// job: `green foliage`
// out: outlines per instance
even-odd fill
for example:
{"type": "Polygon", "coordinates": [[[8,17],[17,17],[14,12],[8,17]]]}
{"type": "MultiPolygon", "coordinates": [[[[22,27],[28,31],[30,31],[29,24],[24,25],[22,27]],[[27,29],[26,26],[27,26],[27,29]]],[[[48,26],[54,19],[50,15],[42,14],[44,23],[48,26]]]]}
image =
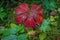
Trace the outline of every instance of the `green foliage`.
{"type": "Polygon", "coordinates": [[[25,34],[20,34],[17,38],[17,40],[28,40],[27,37],[27,35],[25,34]]]}
{"type": "Polygon", "coordinates": [[[39,35],[39,39],[42,40],[44,40],[46,37],[47,36],[46,33],[42,33],[39,35]]]}
{"type": "Polygon", "coordinates": [[[27,37],[27,35],[25,34],[21,34],[17,36],[15,35],[9,35],[5,37],[4,37],[0,40],[28,40],[27,37]]]}
{"type": "Polygon", "coordinates": [[[40,28],[41,33],[43,31],[44,32],[52,30],[50,29],[52,28],[48,25],[50,24],[49,19],[45,19],[42,24],[40,28]]]}
{"type": "Polygon", "coordinates": [[[23,25],[19,25],[19,26],[15,24],[11,23],[10,26],[11,28],[16,30],[16,34],[18,31],[21,33],[25,32],[24,31],[24,26],[23,25]]]}
{"type": "Polygon", "coordinates": [[[8,36],[1,39],[2,40],[17,40],[17,36],[15,35],[10,35],[8,36]]]}
{"type": "Polygon", "coordinates": [[[51,25],[55,26],[56,28],[58,25],[58,21],[56,20],[60,17],[56,16],[50,16],[50,21],[51,25]]]}
{"type": "Polygon", "coordinates": [[[5,29],[0,29],[0,34],[2,34],[4,30],[5,29]]]}
{"type": "Polygon", "coordinates": [[[23,25],[22,27],[21,25],[19,26],[15,24],[11,23],[10,26],[11,28],[4,29],[3,34],[3,36],[7,36],[13,34],[17,34],[18,32],[23,33],[24,31],[23,25]]]}
{"type": "Polygon", "coordinates": [[[4,19],[2,18],[6,17],[7,14],[1,6],[0,9],[0,19],[4,19]]]}
{"type": "Polygon", "coordinates": [[[60,13],[60,8],[58,8],[58,12],[60,13]]]}
{"type": "Polygon", "coordinates": [[[53,9],[57,8],[57,6],[55,0],[45,0],[43,1],[47,9],[51,10],[55,10],[53,9]]]}
{"type": "Polygon", "coordinates": [[[10,35],[10,29],[4,29],[3,33],[2,34],[4,37],[10,35]]]}
{"type": "Polygon", "coordinates": [[[28,35],[34,34],[36,32],[34,30],[30,30],[27,34],[28,35]]]}
{"type": "Polygon", "coordinates": [[[55,20],[53,16],[50,16],[50,21],[55,21],[55,20]]]}
{"type": "Polygon", "coordinates": [[[21,28],[17,25],[13,23],[11,23],[10,26],[11,28],[15,28],[18,32],[20,29],[21,28]]]}

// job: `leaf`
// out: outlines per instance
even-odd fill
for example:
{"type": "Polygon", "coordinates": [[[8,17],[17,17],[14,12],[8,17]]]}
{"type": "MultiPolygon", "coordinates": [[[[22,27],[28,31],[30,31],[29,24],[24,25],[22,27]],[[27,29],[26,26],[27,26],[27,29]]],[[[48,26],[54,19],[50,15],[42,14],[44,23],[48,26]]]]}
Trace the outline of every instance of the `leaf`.
{"type": "Polygon", "coordinates": [[[42,33],[39,35],[39,39],[41,40],[44,40],[46,37],[46,33],[42,33]]]}
{"type": "Polygon", "coordinates": [[[0,18],[2,19],[8,14],[4,12],[3,12],[1,13],[0,14],[0,18]]]}
{"type": "Polygon", "coordinates": [[[55,0],[50,0],[50,9],[52,10],[56,10],[54,9],[58,7],[57,6],[55,0]]]}
{"type": "Polygon", "coordinates": [[[13,28],[18,27],[16,24],[12,23],[11,22],[10,27],[13,28]]]}
{"type": "Polygon", "coordinates": [[[35,31],[34,30],[30,30],[27,34],[27,35],[31,35],[35,34],[35,31]]]}
{"type": "Polygon", "coordinates": [[[47,9],[49,9],[49,1],[47,0],[45,0],[43,1],[47,9]]]}
{"type": "Polygon", "coordinates": [[[17,36],[15,35],[10,35],[6,37],[4,37],[0,40],[17,40],[17,36]]]}
{"type": "Polygon", "coordinates": [[[53,16],[50,16],[50,21],[55,21],[55,20],[53,16]]]}
{"type": "Polygon", "coordinates": [[[0,9],[0,13],[4,11],[4,10],[1,6],[0,9]]]}
{"type": "Polygon", "coordinates": [[[3,36],[7,36],[13,34],[15,34],[20,30],[19,27],[16,26],[16,28],[5,28],[5,30],[3,32],[3,36]]]}
{"type": "Polygon", "coordinates": [[[1,6],[0,9],[0,19],[3,19],[7,14],[1,6]]]}
{"type": "Polygon", "coordinates": [[[51,0],[50,5],[50,10],[55,10],[56,6],[55,2],[52,2],[51,0]]]}
{"type": "Polygon", "coordinates": [[[2,34],[4,30],[5,29],[0,29],[0,34],[2,34]]]}
{"type": "Polygon", "coordinates": [[[20,25],[20,33],[21,33],[25,32],[24,25],[20,25]]]}
{"type": "Polygon", "coordinates": [[[4,29],[3,34],[2,32],[2,36],[5,36],[3,37],[10,35],[10,29],[4,29]]]}
{"type": "Polygon", "coordinates": [[[52,30],[51,29],[50,25],[49,28],[48,26],[46,30],[48,31],[52,30]]]}
{"type": "Polygon", "coordinates": [[[17,25],[13,23],[11,23],[10,26],[11,27],[10,30],[10,34],[15,34],[19,32],[20,31],[20,27],[17,25]]]}
{"type": "Polygon", "coordinates": [[[17,30],[18,33],[18,30],[21,34],[22,33],[26,30],[24,30],[24,26],[22,25],[17,25],[12,23],[11,22],[10,27],[17,30]]]}
{"type": "Polygon", "coordinates": [[[10,34],[17,34],[19,30],[15,29],[16,28],[11,28],[10,30],[10,34]]]}
{"type": "Polygon", "coordinates": [[[16,29],[18,32],[20,30],[20,26],[17,25],[13,23],[12,24],[11,22],[10,27],[16,29]]]}
{"type": "Polygon", "coordinates": [[[58,12],[60,13],[60,8],[58,8],[58,12]]]}
{"type": "Polygon", "coordinates": [[[57,27],[53,27],[55,28],[52,28],[52,34],[60,34],[60,29],[59,31],[57,27]]]}
{"type": "Polygon", "coordinates": [[[44,3],[47,9],[52,10],[53,10],[57,7],[56,4],[55,0],[44,0],[44,3]]]}
{"type": "Polygon", "coordinates": [[[56,21],[51,23],[52,25],[57,27],[58,26],[58,22],[56,21]]]}
{"type": "Polygon", "coordinates": [[[51,29],[49,25],[50,24],[49,19],[45,19],[42,24],[40,28],[41,33],[42,32],[44,32],[48,31],[49,29],[50,32],[51,29]],[[48,29],[48,30],[47,30],[47,29],[48,29]]]}
{"type": "Polygon", "coordinates": [[[4,26],[0,26],[0,34],[2,34],[4,30],[5,27],[4,26]]]}
{"type": "Polygon", "coordinates": [[[2,35],[3,37],[8,36],[12,34],[15,34],[19,31],[17,29],[13,28],[8,28],[4,30],[2,35]]]}
{"type": "Polygon", "coordinates": [[[13,34],[17,34],[18,32],[23,33],[25,31],[23,26],[19,25],[21,26],[19,26],[15,24],[11,23],[10,26],[12,28],[8,28],[4,29],[3,33],[2,31],[3,35],[3,36],[7,36],[13,34]]]}
{"type": "Polygon", "coordinates": [[[27,35],[25,34],[20,34],[17,38],[17,40],[28,40],[27,37],[27,35]]]}

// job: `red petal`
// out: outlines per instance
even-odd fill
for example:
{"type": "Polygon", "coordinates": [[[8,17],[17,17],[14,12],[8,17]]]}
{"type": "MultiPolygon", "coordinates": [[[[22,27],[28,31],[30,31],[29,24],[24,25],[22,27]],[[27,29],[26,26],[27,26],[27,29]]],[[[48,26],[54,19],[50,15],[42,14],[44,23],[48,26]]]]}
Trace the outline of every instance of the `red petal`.
{"type": "Polygon", "coordinates": [[[36,10],[40,9],[40,6],[36,5],[32,5],[31,10],[36,10]]]}
{"type": "Polygon", "coordinates": [[[14,11],[14,14],[22,14],[26,12],[22,9],[18,8],[14,11]]]}
{"type": "Polygon", "coordinates": [[[20,15],[23,20],[23,23],[27,18],[28,17],[24,14],[25,15],[20,15]]]}
{"type": "Polygon", "coordinates": [[[43,16],[44,14],[43,15],[43,10],[41,10],[43,9],[39,10],[39,14],[43,16]]]}
{"type": "Polygon", "coordinates": [[[22,22],[22,18],[20,16],[16,16],[15,18],[16,24],[21,24],[22,22]]]}
{"type": "Polygon", "coordinates": [[[25,10],[26,12],[28,9],[28,5],[26,4],[19,4],[19,6],[20,8],[25,10]]]}
{"type": "Polygon", "coordinates": [[[25,23],[24,22],[25,27],[30,27],[35,28],[36,24],[33,18],[28,18],[30,19],[27,19],[25,23]]]}
{"type": "Polygon", "coordinates": [[[43,17],[38,15],[36,19],[36,23],[38,24],[42,24],[43,18],[43,17]]]}

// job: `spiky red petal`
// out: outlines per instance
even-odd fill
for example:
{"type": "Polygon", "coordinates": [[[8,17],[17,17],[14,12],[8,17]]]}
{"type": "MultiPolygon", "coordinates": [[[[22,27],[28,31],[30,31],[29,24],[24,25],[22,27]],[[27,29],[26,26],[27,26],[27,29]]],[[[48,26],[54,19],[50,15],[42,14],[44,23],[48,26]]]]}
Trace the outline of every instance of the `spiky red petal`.
{"type": "Polygon", "coordinates": [[[36,23],[38,24],[42,24],[43,18],[42,16],[38,15],[36,18],[36,23]]]}
{"type": "Polygon", "coordinates": [[[36,24],[33,18],[28,18],[30,19],[27,19],[25,23],[24,22],[25,27],[30,27],[35,28],[36,24]]]}
{"type": "Polygon", "coordinates": [[[17,24],[21,24],[22,22],[22,18],[19,16],[15,16],[16,25],[17,24]]]}
{"type": "Polygon", "coordinates": [[[22,9],[26,11],[29,9],[27,4],[19,4],[18,6],[22,9]]]}
{"type": "Polygon", "coordinates": [[[26,12],[22,9],[18,8],[14,11],[14,14],[24,14],[26,12]]]}

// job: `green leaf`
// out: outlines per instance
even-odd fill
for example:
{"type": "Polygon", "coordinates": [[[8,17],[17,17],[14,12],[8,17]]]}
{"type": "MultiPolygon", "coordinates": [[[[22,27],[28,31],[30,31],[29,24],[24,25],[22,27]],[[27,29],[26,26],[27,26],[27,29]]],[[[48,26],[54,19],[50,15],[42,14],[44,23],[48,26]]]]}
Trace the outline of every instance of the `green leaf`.
{"type": "Polygon", "coordinates": [[[51,29],[50,25],[49,28],[48,26],[46,30],[48,31],[52,30],[51,29]]]}
{"type": "Polygon", "coordinates": [[[19,26],[13,23],[11,23],[10,26],[12,28],[19,27],[19,26]]]}
{"type": "Polygon", "coordinates": [[[58,26],[58,22],[56,21],[51,23],[52,25],[57,27],[58,26]]]}
{"type": "Polygon", "coordinates": [[[49,1],[47,0],[45,0],[43,1],[47,9],[49,9],[49,1]]]}
{"type": "Polygon", "coordinates": [[[31,35],[35,33],[35,31],[34,30],[30,30],[27,34],[27,35],[31,35]]]}
{"type": "Polygon", "coordinates": [[[16,34],[20,31],[15,28],[8,28],[3,31],[3,35],[2,36],[4,37],[12,34],[16,34]]]}
{"type": "Polygon", "coordinates": [[[1,6],[0,9],[0,19],[3,19],[7,14],[1,6]]]}
{"type": "Polygon", "coordinates": [[[49,24],[50,24],[49,19],[45,19],[42,24],[40,28],[41,33],[42,32],[45,32],[52,29],[50,27],[49,24]],[[48,29],[48,30],[47,31],[47,29],[48,29]]]}
{"type": "Polygon", "coordinates": [[[15,34],[19,32],[20,31],[20,27],[17,25],[12,23],[10,24],[9,33],[11,34],[15,34]]]}
{"type": "Polygon", "coordinates": [[[10,35],[10,29],[4,29],[2,36],[5,36],[3,37],[10,35]]]}
{"type": "Polygon", "coordinates": [[[60,13],[60,8],[58,8],[58,12],[60,13]]]}
{"type": "Polygon", "coordinates": [[[55,0],[44,0],[44,3],[47,9],[52,10],[54,10],[57,6],[55,0]]]}
{"type": "Polygon", "coordinates": [[[21,33],[25,32],[24,25],[20,25],[20,33],[21,33]]]}
{"type": "Polygon", "coordinates": [[[19,31],[17,29],[13,28],[8,28],[3,31],[3,35],[4,37],[12,34],[15,34],[19,31]]]}
{"type": "Polygon", "coordinates": [[[4,37],[0,40],[17,40],[17,36],[15,35],[10,35],[6,37],[4,37]]]}
{"type": "Polygon", "coordinates": [[[55,18],[52,16],[50,16],[50,21],[55,21],[55,18]]]}
{"type": "Polygon", "coordinates": [[[12,28],[18,30],[16,31],[20,31],[20,26],[17,25],[13,23],[10,24],[11,30],[12,28]]]}
{"type": "Polygon", "coordinates": [[[15,29],[16,28],[11,28],[10,30],[10,34],[14,34],[18,33],[19,30],[15,29]]]}
{"type": "Polygon", "coordinates": [[[50,5],[50,10],[53,10],[57,7],[54,1],[53,3],[51,0],[50,5]]]}
{"type": "Polygon", "coordinates": [[[20,34],[17,38],[17,40],[28,40],[27,37],[27,35],[25,34],[20,34]]]}
{"type": "Polygon", "coordinates": [[[2,34],[4,30],[5,29],[0,29],[0,34],[2,34]]]}
{"type": "Polygon", "coordinates": [[[1,6],[0,9],[0,13],[4,11],[4,10],[1,6]]]}
{"type": "Polygon", "coordinates": [[[25,31],[23,26],[19,25],[21,26],[19,26],[15,24],[11,23],[10,26],[10,28],[6,28],[3,32],[3,36],[7,36],[13,34],[17,34],[18,32],[23,33],[25,31]]]}
{"type": "Polygon", "coordinates": [[[42,33],[39,35],[39,39],[41,40],[44,40],[46,37],[46,33],[42,33]]]}
{"type": "Polygon", "coordinates": [[[26,30],[24,30],[24,26],[22,25],[17,25],[12,23],[11,22],[10,27],[17,30],[16,32],[20,31],[18,32],[22,33],[26,30]]]}
{"type": "Polygon", "coordinates": [[[22,32],[20,33],[24,32],[24,27],[20,25],[20,26],[17,25],[13,23],[11,23],[10,26],[10,28],[6,28],[3,32],[3,36],[7,36],[13,34],[17,34],[15,33],[22,32]],[[6,33],[6,34],[5,35],[5,33],[6,33]]]}
{"type": "Polygon", "coordinates": [[[4,12],[3,12],[1,13],[0,14],[0,18],[2,19],[8,14],[4,12]]]}

